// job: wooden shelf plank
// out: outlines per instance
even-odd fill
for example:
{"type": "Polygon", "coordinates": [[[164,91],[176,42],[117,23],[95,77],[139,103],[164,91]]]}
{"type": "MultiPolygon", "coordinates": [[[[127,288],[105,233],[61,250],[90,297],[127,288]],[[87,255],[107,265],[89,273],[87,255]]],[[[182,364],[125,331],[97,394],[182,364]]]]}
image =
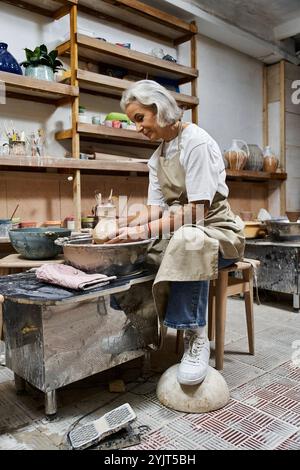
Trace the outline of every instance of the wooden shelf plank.
{"type": "MultiPolygon", "coordinates": [[[[81,123],[77,123],[77,130],[80,134],[80,138],[85,140],[100,141],[104,141],[108,143],[113,143],[123,145],[130,145],[144,147],[151,147],[156,148],[159,144],[159,142],[152,142],[143,135],[134,130],[110,128],[103,125],[97,125],[81,123]]],[[[55,136],[57,140],[63,140],[71,138],[72,132],[70,129],[58,132],[55,136]]]]}
{"type": "Polygon", "coordinates": [[[80,88],[55,82],[52,82],[19,75],[6,72],[0,72],[0,79],[5,85],[6,96],[9,97],[24,99],[29,99],[33,101],[51,103],[55,104],[56,101],[62,98],[78,96],[80,88]]]}
{"type": "Polygon", "coordinates": [[[98,0],[96,3],[95,0],[79,0],[79,11],[83,12],[103,20],[114,22],[134,30],[145,33],[158,39],[162,39],[167,42],[180,43],[189,40],[191,36],[197,33],[197,27],[174,16],[164,12],[137,0],[98,0]]]}
{"type": "Polygon", "coordinates": [[[24,9],[49,17],[54,17],[56,12],[63,6],[67,5],[71,6],[76,4],[77,6],[78,0],[16,0],[0,0],[1,2],[10,4],[17,7],[24,9]]]}
{"type": "MultiPolygon", "coordinates": [[[[49,168],[60,169],[75,169],[88,171],[91,170],[121,172],[127,172],[134,171],[144,173],[148,173],[147,159],[145,159],[145,163],[141,162],[129,161],[123,156],[103,154],[103,160],[99,159],[95,160],[84,160],[73,158],[59,158],[48,156],[40,158],[27,156],[17,158],[15,157],[9,157],[0,159],[0,169],[11,167],[15,169],[17,167],[26,169],[45,169],[49,168]]],[[[248,171],[236,171],[226,169],[227,180],[243,180],[263,182],[264,181],[275,180],[282,181],[287,178],[287,173],[272,173],[248,171]]],[[[130,133],[135,131],[126,131],[130,133]]]]}
{"type": "Polygon", "coordinates": [[[261,171],[251,171],[243,170],[239,171],[226,169],[226,173],[228,181],[229,180],[235,180],[262,181],[275,180],[279,180],[283,181],[287,179],[287,174],[285,173],[269,173],[261,171]]]}
{"type": "MultiPolygon", "coordinates": [[[[177,80],[181,83],[187,83],[194,79],[198,76],[198,71],[194,68],[185,66],[172,62],[164,60],[133,50],[80,34],[77,35],[78,44],[78,51],[80,59],[99,62],[113,66],[124,68],[128,70],[137,72],[144,78],[150,76],[167,78],[177,80]]],[[[66,53],[70,41],[67,41],[57,47],[59,54],[66,53]]]]}
{"type": "Polygon", "coordinates": [[[121,172],[133,172],[131,171],[148,174],[147,159],[145,163],[141,162],[129,161],[125,158],[121,156],[103,154],[103,160],[84,160],[73,158],[66,158],[44,157],[41,158],[26,156],[18,158],[14,157],[4,159],[0,159],[0,170],[10,168],[22,170],[33,170],[31,169],[40,170],[50,169],[82,170],[85,172],[104,171],[121,172]]]}
{"type": "MultiPolygon", "coordinates": [[[[110,97],[119,99],[125,89],[126,89],[134,82],[127,80],[121,79],[83,70],[77,70],[77,77],[79,81],[79,87],[82,92],[93,94],[99,94],[110,97]]],[[[180,107],[187,109],[191,109],[197,106],[199,102],[198,98],[194,96],[191,96],[179,93],[171,92],[180,107]]]]}

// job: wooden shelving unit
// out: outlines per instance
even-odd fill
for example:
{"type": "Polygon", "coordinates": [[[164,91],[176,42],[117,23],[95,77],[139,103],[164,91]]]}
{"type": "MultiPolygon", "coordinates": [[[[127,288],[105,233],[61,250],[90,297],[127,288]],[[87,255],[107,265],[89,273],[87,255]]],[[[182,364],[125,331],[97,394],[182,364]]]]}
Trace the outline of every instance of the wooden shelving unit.
{"type": "Polygon", "coordinates": [[[0,71],[0,81],[5,84],[5,92],[7,97],[27,100],[57,105],[61,99],[78,96],[79,94],[79,88],[69,85],[53,82],[49,82],[32,78],[0,71]]]}
{"type": "Polygon", "coordinates": [[[198,122],[197,108],[199,101],[197,97],[197,80],[196,41],[197,27],[193,22],[189,23],[136,0],[20,0],[16,2],[8,0],[1,1],[56,19],[68,14],[70,21],[70,39],[57,47],[60,56],[70,56],[70,71],[65,74],[68,83],[60,83],[44,82],[14,75],[6,74],[0,80],[5,81],[7,96],[53,104],[57,106],[70,102],[72,109],[72,123],[70,128],[56,133],[56,138],[60,141],[71,139],[72,159],[63,159],[57,160],[44,158],[40,161],[28,158],[0,162],[0,168],[30,171],[46,171],[52,169],[62,172],[72,171],[73,178],[73,195],[76,230],[81,226],[81,173],[106,172],[116,175],[133,172],[139,175],[148,175],[148,166],[143,163],[118,161],[114,158],[110,160],[106,158],[102,161],[88,161],[80,160],[80,141],[102,142],[120,145],[121,149],[126,146],[137,146],[141,148],[155,148],[158,143],[152,143],[144,136],[132,130],[111,128],[89,124],[79,123],[79,96],[82,92],[102,96],[107,96],[119,99],[122,93],[132,82],[79,69],[79,60],[101,63],[105,66],[117,66],[134,73],[137,79],[159,77],[176,80],[178,84],[191,83],[191,95],[172,93],[180,107],[184,109],[191,109],[193,122],[198,122]],[[124,26],[175,46],[190,40],[190,67],[173,62],[159,59],[150,55],[77,33],[77,20],[78,10],[95,18],[124,26]]]}

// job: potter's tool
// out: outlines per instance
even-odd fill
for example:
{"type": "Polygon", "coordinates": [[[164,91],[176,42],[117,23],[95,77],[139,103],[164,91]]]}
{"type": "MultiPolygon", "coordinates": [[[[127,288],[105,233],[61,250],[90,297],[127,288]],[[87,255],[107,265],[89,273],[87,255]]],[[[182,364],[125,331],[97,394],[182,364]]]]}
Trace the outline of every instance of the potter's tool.
{"type": "Polygon", "coordinates": [[[10,220],[12,220],[16,212],[19,207],[19,205],[18,203],[12,214],[10,218],[10,220]]]}

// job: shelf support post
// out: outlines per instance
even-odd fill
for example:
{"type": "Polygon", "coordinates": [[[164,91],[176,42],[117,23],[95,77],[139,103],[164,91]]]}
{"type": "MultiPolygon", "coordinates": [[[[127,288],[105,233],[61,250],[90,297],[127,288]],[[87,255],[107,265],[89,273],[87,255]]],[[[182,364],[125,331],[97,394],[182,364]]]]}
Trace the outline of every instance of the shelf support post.
{"type": "MultiPolygon", "coordinates": [[[[190,41],[191,67],[197,69],[197,34],[193,34],[190,41]]],[[[191,81],[191,92],[192,96],[198,96],[198,78],[196,78],[191,81]]],[[[198,112],[198,108],[199,104],[192,109],[192,122],[198,125],[198,118],[199,120],[198,112]]],[[[197,28],[196,24],[194,21],[190,23],[196,28],[197,28]]]]}
{"type": "MultiPolygon", "coordinates": [[[[280,164],[282,169],[286,170],[286,109],[285,86],[285,69],[286,65],[283,59],[280,63],[280,164]]],[[[286,210],[286,184],[284,181],[280,188],[280,204],[281,214],[285,214],[286,210]]]]}
{"type": "MultiPolygon", "coordinates": [[[[71,65],[71,86],[78,86],[77,72],[78,70],[78,55],[77,32],[77,5],[72,5],[70,13],[70,23],[71,65]]],[[[80,170],[75,170],[73,178],[73,197],[75,225],[76,230],[81,230],[81,177],[80,170]]],[[[72,157],[79,159],[80,155],[80,137],[77,128],[79,109],[79,97],[74,97],[72,101],[72,157]]]]}

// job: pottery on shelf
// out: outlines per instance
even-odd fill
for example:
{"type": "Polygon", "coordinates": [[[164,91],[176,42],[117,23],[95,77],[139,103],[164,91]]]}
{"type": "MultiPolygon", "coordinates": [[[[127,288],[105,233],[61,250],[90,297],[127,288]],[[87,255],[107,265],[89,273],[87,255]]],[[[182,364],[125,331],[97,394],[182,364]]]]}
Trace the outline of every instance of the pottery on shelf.
{"type": "Polygon", "coordinates": [[[263,164],[263,171],[272,173],[276,172],[277,169],[279,164],[279,160],[273,152],[270,146],[266,146],[265,151],[264,149],[263,164]]]}
{"type": "Polygon", "coordinates": [[[1,42],[0,45],[0,71],[12,73],[20,75],[22,75],[22,70],[20,66],[17,61],[9,51],[7,50],[8,46],[6,43],[1,42]]]}
{"type": "Polygon", "coordinates": [[[54,73],[51,67],[44,65],[39,65],[37,66],[27,66],[25,69],[25,75],[34,78],[41,80],[52,81],[54,81],[54,73]]]}
{"type": "MultiPolygon", "coordinates": [[[[246,162],[245,166],[245,170],[256,171],[262,171],[263,167],[263,150],[256,144],[248,144],[249,152],[249,157],[246,162]]],[[[245,146],[241,148],[245,151],[247,150],[245,146]]]]}
{"type": "Polygon", "coordinates": [[[228,166],[230,170],[243,170],[249,157],[249,151],[247,143],[245,141],[238,139],[233,139],[232,142],[230,149],[226,151],[224,156],[228,163],[228,166]],[[247,150],[245,152],[238,144],[238,142],[242,142],[244,146],[245,146],[247,150]]]}

